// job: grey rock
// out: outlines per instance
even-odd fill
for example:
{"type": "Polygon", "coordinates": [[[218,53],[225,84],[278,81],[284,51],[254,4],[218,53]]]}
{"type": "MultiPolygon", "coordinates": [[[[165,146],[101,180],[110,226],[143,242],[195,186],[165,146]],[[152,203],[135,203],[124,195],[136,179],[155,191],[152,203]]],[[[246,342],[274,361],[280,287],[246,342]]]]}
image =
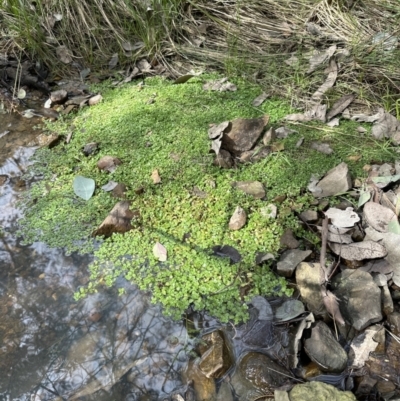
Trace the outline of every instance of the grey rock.
{"type": "Polygon", "coordinates": [[[260,296],[254,296],[250,302],[258,311],[258,320],[265,320],[272,321],[274,316],[272,308],[270,304],[264,297],[260,296]]]}
{"type": "Polygon", "coordinates": [[[332,281],[332,287],[335,294],[339,299],[340,310],[343,318],[357,330],[361,330],[372,324],[382,320],[381,299],[381,292],[379,288],[375,283],[369,273],[363,271],[350,269],[344,271],[336,276],[332,281]]]}
{"type": "Polygon", "coordinates": [[[296,269],[296,282],[301,295],[302,300],[306,303],[308,310],[317,316],[328,317],[328,314],[324,305],[320,289],[320,264],[316,263],[311,263],[301,262],[296,269]]]}
{"type": "Polygon", "coordinates": [[[387,323],[388,321],[390,331],[395,335],[399,336],[400,332],[400,313],[396,312],[392,312],[394,313],[389,314],[387,318],[387,323]]]}
{"type": "Polygon", "coordinates": [[[216,401],[234,401],[232,391],[230,385],[226,382],[222,382],[222,383],[217,394],[217,396],[216,401]]]}
{"type": "Polygon", "coordinates": [[[300,244],[298,240],[294,237],[293,231],[290,229],[286,229],[282,236],[280,240],[280,245],[287,248],[292,249],[298,248],[300,244]]]}
{"type": "Polygon", "coordinates": [[[314,361],[323,371],[334,372],[342,372],[346,367],[348,358],[346,352],[336,340],[328,326],[324,322],[320,321],[311,329],[311,337],[304,341],[304,348],[307,354],[313,362],[314,361]]]}
{"type": "Polygon", "coordinates": [[[260,199],[265,197],[265,190],[262,183],[258,181],[237,181],[239,182],[234,182],[232,185],[239,190],[240,190],[250,195],[257,199],[260,199]]]}
{"type": "Polygon", "coordinates": [[[291,401],[308,401],[312,400],[319,401],[356,401],[356,397],[351,392],[347,391],[344,392],[337,389],[334,386],[320,382],[311,382],[295,385],[293,389],[289,393],[291,401]]]}
{"type": "Polygon", "coordinates": [[[241,119],[241,118],[233,120],[225,130],[222,139],[222,148],[235,155],[236,155],[244,151],[248,151],[254,146],[261,135],[265,126],[269,120],[268,115],[263,117],[254,119],[241,119]]]}
{"type": "Polygon", "coordinates": [[[277,264],[277,271],[279,275],[286,277],[291,277],[297,266],[313,252],[310,250],[304,251],[296,249],[291,249],[293,250],[288,250],[284,252],[281,256],[279,261],[277,264]]]}
{"type": "Polygon", "coordinates": [[[56,104],[60,104],[65,102],[66,101],[68,97],[68,93],[66,90],[60,89],[61,90],[54,91],[50,93],[50,98],[52,103],[56,104]]]}
{"type": "Polygon", "coordinates": [[[228,151],[221,149],[215,158],[213,162],[213,164],[219,167],[228,169],[233,167],[234,163],[231,155],[228,151]]]}
{"type": "Polygon", "coordinates": [[[286,369],[279,365],[267,356],[263,354],[254,352],[249,352],[239,362],[238,368],[245,379],[263,391],[266,392],[270,391],[277,387],[281,386],[287,379],[287,376],[291,374],[286,369]]]}
{"type": "Polygon", "coordinates": [[[307,210],[301,213],[300,212],[300,217],[304,222],[309,223],[314,223],[318,221],[318,214],[316,211],[312,210],[307,210]]]}
{"type": "Polygon", "coordinates": [[[346,163],[342,162],[337,166],[329,171],[327,173],[324,178],[317,183],[316,187],[320,190],[313,192],[313,195],[318,198],[332,196],[348,191],[352,186],[352,182],[348,168],[346,163]]]}

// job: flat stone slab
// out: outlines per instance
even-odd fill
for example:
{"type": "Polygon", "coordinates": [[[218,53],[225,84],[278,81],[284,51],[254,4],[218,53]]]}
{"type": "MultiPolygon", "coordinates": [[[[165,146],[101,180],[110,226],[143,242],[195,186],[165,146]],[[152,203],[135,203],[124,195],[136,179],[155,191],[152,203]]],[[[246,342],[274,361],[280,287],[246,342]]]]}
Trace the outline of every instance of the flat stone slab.
{"type": "Polygon", "coordinates": [[[371,324],[382,320],[381,292],[379,287],[378,287],[369,273],[363,271],[350,269],[344,271],[336,276],[332,281],[332,286],[334,293],[339,299],[339,305],[342,316],[348,322],[358,331],[362,330],[371,324]]]}
{"type": "Polygon", "coordinates": [[[352,185],[352,181],[350,175],[347,164],[343,162],[334,168],[328,171],[324,178],[318,182],[316,186],[317,191],[313,192],[314,197],[320,198],[325,197],[333,196],[338,194],[346,192],[351,189],[352,185]]]}
{"type": "Polygon", "coordinates": [[[313,252],[310,250],[304,251],[296,249],[288,250],[284,252],[281,256],[279,261],[277,264],[277,271],[279,275],[286,277],[291,277],[293,274],[297,266],[313,252]]]}
{"type": "Polygon", "coordinates": [[[222,139],[222,148],[231,152],[231,153],[236,155],[244,151],[248,151],[256,144],[269,120],[269,115],[262,116],[264,117],[253,119],[241,119],[241,118],[233,120],[225,130],[222,139]]]}
{"type": "Polygon", "coordinates": [[[307,354],[313,362],[314,361],[323,371],[332,372],[342,372],[346,367],[348,358],[346,352],[334,337],[330,329],[324,322],[320,321],[311,329],[311,337],[304,341],[304,348],[307,354]]]}

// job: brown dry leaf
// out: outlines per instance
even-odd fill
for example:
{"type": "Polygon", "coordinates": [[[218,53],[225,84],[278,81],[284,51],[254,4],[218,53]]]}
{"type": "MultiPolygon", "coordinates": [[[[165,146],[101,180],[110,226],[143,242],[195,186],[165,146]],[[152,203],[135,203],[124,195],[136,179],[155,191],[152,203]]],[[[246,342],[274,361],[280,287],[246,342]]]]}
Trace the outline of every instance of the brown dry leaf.
{"type": "Polygon", "coordinates": [[[245,210],[243,209],[239,206],[237,206],[229,222],[229,229],[234,230],[238,230],[242,228],[246,223],[247,217],[245,210]]]}
{"type": "Polygon", "coordinates": [[[312,100],[316,101],[321,100],[324,94],[328,89],[332,88],[336,81],[338,73],[338,68],[336,63],[334,59],[331,59],[330,62],[328,70],[328,75],[325,81],[317,90],[312,96],[312,100]]]}
{"type": "Polygon", "coordinates": [[[150,72],[151,68],[152,68],[150,63],[145,59],[141,59],[136,63],[136,67],[140,69],[141,72],[150,72]]]}
{"type": "Polygon", "coordinates": [[[321,290],[323,301],[325,306],[327,310],[331,315],[335,321],[342,325],[345,325],[345,322],[341,314],[339,307],[338,299],[331,291],[327,290],[321,290]]]}
{"type": "Polygon", "coordinates": [[[281,143],[274,143],[270,145],[271,151],[274,152],[279,152],[284,150],[285,148],[284,143],[280,142],[281,143]]]}
{"type": "Polygon", "coordinates": [[[329,247],[335,254],[340,255],[343,259],[350,260],[355,260],[359,261],[367,259],[373,259],[382,258],[387,255],[387,251],[385,247],[378,243],[374,241],[361,241],[363,242],[353,243],[348,245],[344,245],[336,243],[329,243],[329,247]]]}
{"type": "Polygon", "coordinates": [[[236,91],[237,89],[236,85],[233,84],[228,81],[228,78],[224,77],[224,78],[217,80],[210,81],[204,84],[203,86],[203,90],[210,90],[223,92],[224,91],[236,91]]]}
{"type": "Polygon", "coordinates": [[[331,58],[335,52],[337,47],[336,45],[333,45],[329,47],[329,48],[322,52],[314,51],[314,52],[309,61],[310,62],[310,66],[307,72],[309,74],[316,70],[320,64],[324,63],[325,62],[331,58]]]}
{"type": "Polygon", "coordinates": [[[315,103],[313,106],[310,110],[306,111],[305,116],[310,118],[312,120],[318,120],[324,122],[326,121],[326,114],[327,106],[324,104],[315,103]]]}
{"type": "Polygon", "coordinates": [[[333,104],[332,108],[328,112],[326,117],[328,121],[330,120],[337,115],[341,113],[352,103],[355,98],[355,94],[349,94],[343,96],[333,104]]]}
{"type": "Polygon", "coordinates": [[[153,248],[153,253],[154,255],[159,261],[164,262],[167,260],[167,251],[166,249],[161,243],[157,242],[156,243],[153,248]]]}
{"type": "Polygon", "coordinates": [[[187,74],[182,76],[181,76],[176,79],[173,83],[174,84],[180,84],[185,83],[193,77],[196,75],[191,74],[187,74]]]}
{"type": "Polygon", "coordinates": [[[307,122],[311,120],[311,116],[307,116],[303,113],[293,113],[295,114],[290,114],[285,116],[284,119],[287,121],[292,121],[307,122]]]}
{"type": "Polygon", "coordinates": [[[350,155],[352,156],[348,156],[347,159],[347,160],[351,161],[355,161],[356,162],[360,160],[362,156],[363,155],[350,155]]]}
{"type": "Polygon", "coordinates": [[[134,212],[129,209],[130,205],[129,201],[121,201],[116,204],[113,208],[109,214],[97,229],[93,232],[92,236],[104,236],[108,237],[115,233],[124,233],[132,229],[131,221],[133,217],[139,217],[139,212],[134,212]]]}
{"type": "Polygon", "coordinates": [[[258,107],[259,106],[268,98],[268,94],[264,92],[263,92],[253,100],[252,104],[254,107],[258,107]]]}
{"type": "MultiPolygon", "coordinates": [[[[371,130],[371,134],[375,139],[391,138],[393,139],[399,135],[400,129],[400,121],[395,117],[389,113],[380,110],[381,114],[380,118],[375,122],[371,130]]],[[[398,137],[395,144],[398,145],[398,137]]]]}
{"type": "Polygon", "coordinates": [[[100,170],[102,170],[107,171],[111,173],[115,171],[118,165],[122,163],[118,158],[111,156],[106,155],[108,156],[104,156],[98,161],[97,165],[100,170]]]}
{"type": "Polygon", "coordinates": [[[72,58],[70,50],[65,46],[60,46],[56,48],[56,53],[61,62],[65,63],[63,64],[68,64],[72,62],[73,59],[72,58]]]}
{"type": "Polygon", "coordinates": [[[108,64],[110,69],[113,69],[118,63],[119,58],[118,53],[114,53],[111,58],[108,64]]]}
{"type": "Polygon", "coordinates": [[[363,211],[364,213],[364,217],[370,226],[376,230],[380,232],[388,232],[388,226],[392,221],[396,222],[397,218],[396,214],[390,209],[375,202],[369,202],[365,203],[363,211]]]}
{"type": "Polygon", "coordinates": [[[219,138],[223,135],[224,130],[229,126],[230,122],[229,121],[225,121],[217,125],[212,125],[208,131],[208,135],[209,139],[213,140],[219,138]]]}
{"type": "Polygon", "coordinates": [[[159,184],[161,183],[161,179],[159,173],[157,169],[156,169],[152,172],[151,177],[152,179],[154,184],[159,184]]]}
{"type": "Polygon", "coordinates": [[[316,142],[312,141],[310,145],[310,148],[315,150],[321,153],[329,155],[333,153],[333,150],[328,143],[324,143],[316,142]]]}

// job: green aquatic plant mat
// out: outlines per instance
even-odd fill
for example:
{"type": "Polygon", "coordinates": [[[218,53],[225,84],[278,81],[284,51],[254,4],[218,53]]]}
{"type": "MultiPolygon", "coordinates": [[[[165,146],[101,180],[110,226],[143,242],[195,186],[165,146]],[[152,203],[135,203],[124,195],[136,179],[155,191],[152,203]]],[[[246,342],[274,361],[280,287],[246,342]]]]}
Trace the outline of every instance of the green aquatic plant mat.
{"type": "Polygon", "coordinates": [[[390,145],[378,145],[366,137],[362,143],[353,123],[334,129],[314,124],[293,127],[299,132],[279,141],[285,149],[253,164],[242,164],[227,170],[214,166],[207,132],[210,124],[238,118],[251,118],[269,114],[271,125],[277,127],[284,116],[292,111],[285,102],[271,98],[258,107],[253,107],[252,102],[262,91],[257,87],[240,80],[233,80],[238,87],[237,92],[215,92],[202,90],[203,81],[212,77],[201,76],[178,86],[162,78],[146,79],[143,86],[134,83],[116,89],[107,83],[91,89],[101,92],[104,99],[101,104],[86,108],[49,126],[51,131],[66,136],[72,131],[72,138],[69,144],[62,143],[55,148],[38,150],[30,174],[44,177],[31,188],[23,200],[25,216],[21,223],[21,232],[26,242],[41,240],[52,246],[64,246],[68,251],[95,252],[95,262],[90,266],[91,282],[76,293],[78,298],[102,284],[112,285],[121,274],[142,288],[152,290],[154,302],[160,302],[177,317],[190,305],[199,310],[204,308],[222,320],[242,321],[247,315],[246,301],[256,294],[291,294],[284,279],[276,276],[267,265],[257,266],[254,260],[259,253],[279,254],[281,234],[290,227],[302,241],[303,246],[318,243],[317,237],[299,225],[296,213],[310,207],[313,198],[304,190],[312,173],[322,174],[350,156],[362,155],[358,162],[347,161],[355,175],[362,176],[362,165],[371,159],[389,161],[394,157],[390,145]],[[123,234],[114,234],[110,238],[94,241],[91,235],[119,200],[100,188],[110,181],[126,184],[127,188],[125,195],[135,216],[132,222],[133,229],[123,234]],[[231,183],[246,180],[259,180],[267,190],[266,200],[255,199],[235,189],[231,183]],[[85,201],[74,193],[73,183],[77,176],[94,179],[96,186],[93,196],[85,201]],[[219,245],[233,246],[243,257],[239,263],[231,264],[229,258],[214,256],[212,248],[219,245]],[[227,223],[238,205],[248,214],[247,224],[240,230],[230,231],[227,223]],[[99,171],[97,161],[104,155],[116,156],[122,163],[111,173],[99,171]],[[310,149],[309,143],[314,140],[327,141],[335,151],[328,156],[310,149]],[[270,219],[265,212],[268,205],[284,195],[287,199],[278,206],[277,219],[270,219]],[[81,150],[89,142],[99,142],[99,152],[86,157],[81,150]],[[153,252],[156,242],[166,248],[167,260],[162,262],[153,252]],[[152,178],[155,169],[162,181],[156,185],[152,178]],[[300,137],[304,137],[304,144],[299,148],[295,147],[300,137]]]}

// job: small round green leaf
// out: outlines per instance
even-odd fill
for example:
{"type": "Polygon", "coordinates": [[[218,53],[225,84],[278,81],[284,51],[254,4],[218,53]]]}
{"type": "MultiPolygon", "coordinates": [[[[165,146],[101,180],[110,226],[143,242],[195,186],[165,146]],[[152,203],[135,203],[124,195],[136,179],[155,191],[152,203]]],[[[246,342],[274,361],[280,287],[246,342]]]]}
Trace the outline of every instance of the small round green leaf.
{"type": "Polygon", "coordinates": [[[92,196],[94,192],[95,188],[95,182],[93,179],[84,177],[82,176],[76,176],[73,183],[73,188],[76,195],[84,199],[85,200],[89,200],[92,196]]]}

